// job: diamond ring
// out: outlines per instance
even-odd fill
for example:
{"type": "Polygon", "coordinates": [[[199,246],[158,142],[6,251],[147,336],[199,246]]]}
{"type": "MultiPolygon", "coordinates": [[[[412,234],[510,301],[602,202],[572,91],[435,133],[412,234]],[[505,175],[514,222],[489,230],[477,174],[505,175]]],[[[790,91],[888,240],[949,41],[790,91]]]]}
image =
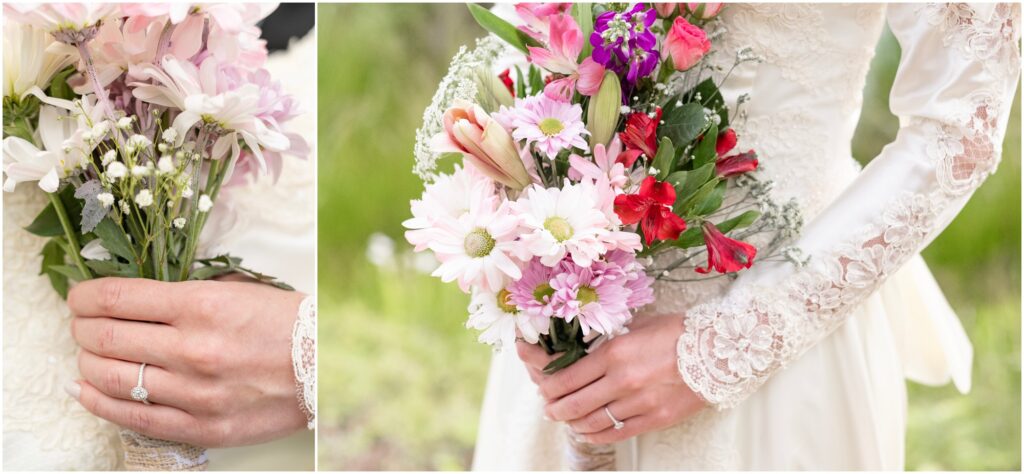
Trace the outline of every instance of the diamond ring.
{"type": "Polygon", "coordinates": [[[606,414],[613,424],[613,428],[616,430],[620,430],[624,428],[625,424],[621,421],[615,418],[607,406],[604,409],[606,414]]]}
{"type": "Polygon", "coordinates": [[[130,395],[133,400],[142,402],[147,405],[149,405],[148,397],[149,393],[143,386],[144,370],[146,366],[146,363],[141,363],[139,370],[137,385],[131,390],[130,395]]]}

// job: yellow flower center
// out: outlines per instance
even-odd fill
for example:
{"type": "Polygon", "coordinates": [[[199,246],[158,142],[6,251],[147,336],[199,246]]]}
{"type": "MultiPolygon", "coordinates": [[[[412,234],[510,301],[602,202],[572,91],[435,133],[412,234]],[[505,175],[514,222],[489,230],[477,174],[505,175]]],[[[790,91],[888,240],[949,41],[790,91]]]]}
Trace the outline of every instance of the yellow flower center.
{"type": "Polygon", "coordinates": [[[543,303],[546,297],[550,297],[554,294],[555,290],[547,283],[542,283],[535,288],[533,295],[536,301],[543,303]]]}
{"type": "Polygon", "coordinates": [[[503,312],[513,314],[518,312],[518,308],[513,304],[509,301],[510,293],[507,289],[502,289],[497,295],[497,305],[503,312]]]}
{"type": "Polygon", "coordinates": [[[561,121],[555,118],[545,118],[539,122],[538,127],[543,134],[549,137],[555,136],[564,130],[565,126],[561,121]]]}
{"type": "Polygon", "coordinates": [[[495,245],[495,240],[485,229],[479,228],[467,234],[464,240],[464,248],[467,255],[476,258],[481,258],[490,254],[495,245]]]}
{"type": "Polygon", "coordinates": [[[588,287],[580,287],[577,293],[577,299],[584,306],[590,303],[594,303],[598,301],[598,296],[595,289],[588,287]]]}
{"type": "Polygon", "coordinates": [[[563,242],[573,236],[573,229],[566,219],[557,216],[553,216],[546,219],[544,223],[545,230],[546,228],[558,242],[563,242]]]}

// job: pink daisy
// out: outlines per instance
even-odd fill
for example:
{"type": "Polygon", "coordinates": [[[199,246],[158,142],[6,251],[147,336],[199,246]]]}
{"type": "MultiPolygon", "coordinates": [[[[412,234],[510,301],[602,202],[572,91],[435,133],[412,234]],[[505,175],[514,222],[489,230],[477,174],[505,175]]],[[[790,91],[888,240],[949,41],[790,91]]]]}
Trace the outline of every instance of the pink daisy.
{"type": "Polygon", "coordinates": [[[524,99],[517,99],[515,108],[502,107],[497,120],[511,129],[513,138],[517,140],[525,140],[527,145],[533,144],[536,150],[553,160],[560,151],[576,148],[585,151],[590,150],[583,135],[589,135],[582,120],[582,106],[553,99],[542,94],[524,99]]]}

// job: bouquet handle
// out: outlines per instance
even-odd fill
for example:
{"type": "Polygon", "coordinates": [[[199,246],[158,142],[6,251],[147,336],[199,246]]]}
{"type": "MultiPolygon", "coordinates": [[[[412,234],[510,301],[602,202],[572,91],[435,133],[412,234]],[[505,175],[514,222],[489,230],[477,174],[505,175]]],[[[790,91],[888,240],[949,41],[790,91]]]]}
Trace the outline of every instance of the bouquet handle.
{"type": "Polygon", "coordinates": [[[613,444],[592,444],[587,442],[568,425],[564,425],[567,440],[566,451],[566,458],[570,471],[616,471],[615,448],[613,444]]]}
{"type": "Polygon", "coordinates": [[[130,430],[121,430],[120,435],[124,451],[125,470],[132,471],[205,471],[208,467],[208,460],[205,448],[177,442],[152,438],[130,430]]]}

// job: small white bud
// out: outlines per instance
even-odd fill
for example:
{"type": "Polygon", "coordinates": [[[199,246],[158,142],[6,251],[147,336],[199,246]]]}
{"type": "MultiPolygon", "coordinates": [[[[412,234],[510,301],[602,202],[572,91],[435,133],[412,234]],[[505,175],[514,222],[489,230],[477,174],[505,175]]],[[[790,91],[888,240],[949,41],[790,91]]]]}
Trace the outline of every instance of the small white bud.
{"type": "Polygon", "coordinates": [[[128,170],[126,166],[122,163],[118,161],[113,161],[107,166],[106,170],[106,174],[108,178],[114,181],[127,175],[128,170]]]}
{"type": "Polygon", "coordinates": [[[208,195],[204,194],[199,198],[198,205],[198,210],[201,212],[208,212],[212,208],[213,204],[212,200],[210,199],[208,195]]]}
{"type": "Polygon", "coordinates": [[[136,134],[131,136],[128,140],[129,146],[138,149],[145,148],[151,146],[152,142],[146,137],[142,135],[136,134]]]}
{"type": "Polygon", "coordinates": [[[136,177],[143,177],[149,175],[149,170],[146,166],[134,165],[131,170],[131,174],[136,177]]]}
{"type": "Polygon", "coordinates": [[[191,198],[194,194],[194,193],[190,186],[186,186],[184,190],[182,192],[182,197],[188,199],[186,198],[191,198]]]}
{"type": "Polygon", "coordinates": [[[167,143],[161,143],[157,145],[158,152],[165,153],[169,150],[167,143]]]}
{"type": "Polygon", "coordinates": [[[165,155],[159,159],[157,164],[157,168],[161,174],[165,174],[172,173],[175,168],[172,160],[170,156],[165,155]]]}
{"type": "Polygon", "coordinates": [[[130,211],[130,206],[126,201],[122,199],[119,204],[121,209],[122,213],[127,215],[130,211]]]}
{"type": "Polygon", "coordinates": [[[172,143],[175,142],[178,136],[177,130],[173,128],[168,128],[163,131],[161,135],[162,140],[168,143],[172,143]]]}
{"type": "Polygon", "coordinates": [[[179,218],[175,218],[172,222],[173,226],[178,229],[183,229],[187,221],[184,217],[177,217],[179,218]]]}
{"type": "Polygon", "coordinates": [[[111,149],[104,153],[101,160],[102,165],[107,166],[117,158],[117,154],[116,150],[111,149]]]}
{"type": "Polygon", "coordinates": [[[131,127],[133,121],[133,117],[129,116],[120,118],[117,122],[117,126],[119,129],[126,130],[131,127]]]}
{"type": "Polygon", "coordinates": [[[101,138],[106,135],[109,130],[109,122],[105,120],[97,123],[93,126],[91,132],[95,138],[101,138]]]}
{"type": "Polygon", "coordinates": [[[114,196],[110,193],[105,192],[97,195],[97,200],[102,204],[104,208],[109,208],[113,205],[114,201],[114,196]]]}
{"type": "Polygon", "coordinates": [[[153,204],[153,197],[151,192],[147,189],[143,189],[136,194],[135,199],[136,204],[141,208],[143,208],[153,204]]]}

